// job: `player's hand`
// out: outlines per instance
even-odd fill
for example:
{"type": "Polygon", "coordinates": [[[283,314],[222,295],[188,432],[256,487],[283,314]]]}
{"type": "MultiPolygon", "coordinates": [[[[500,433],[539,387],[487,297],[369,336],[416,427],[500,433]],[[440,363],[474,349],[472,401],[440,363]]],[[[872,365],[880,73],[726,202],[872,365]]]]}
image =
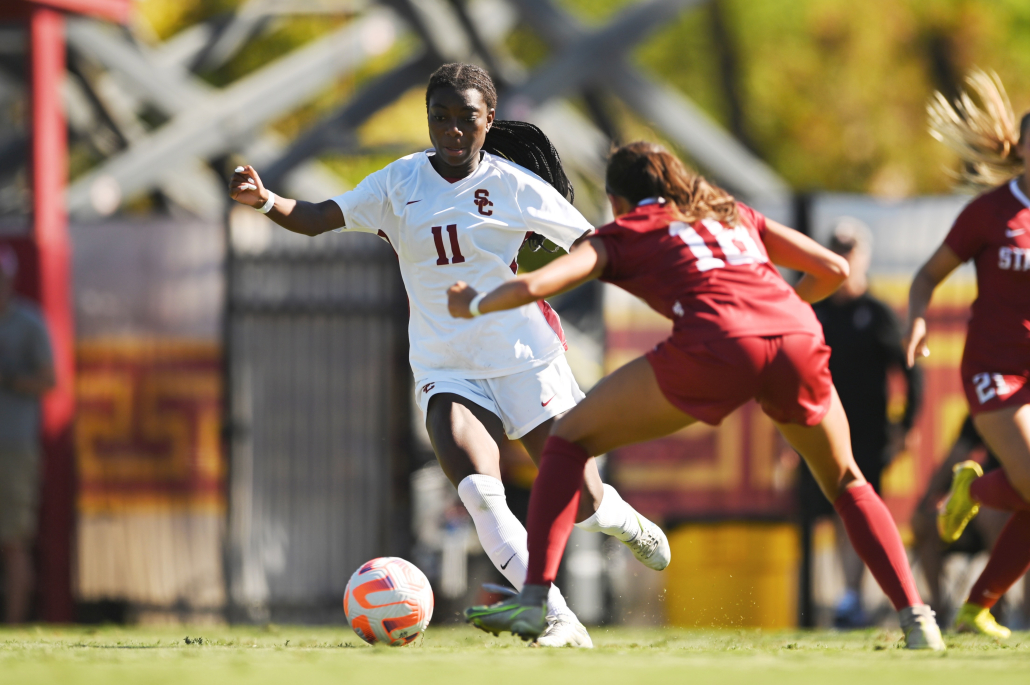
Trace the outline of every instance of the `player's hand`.
{"type": "Polygon", "coordinates": [[[457,318],[474,318],[468,308],[478,292],[465,282],[460,281],[450,287],[447,292],[448,296],[448,310],[452,317],[457,318]]]}
{"type": "Polygon", "coordinates": [[[256,208],[262,207],[268,199],[269,193],[264,187],[259,176],[251,165],[237,166],[229,184],[230,197],[234,200],[245,205],[256,208]]]}
{"type": "Polygon", "coordinates": [[[927,331],[925,318],[918,317],[910,321],[908,329],[903,339],[902,343],[906,356],[906,363],[909,368],[913,367],[917,357],[928,357],[930,353],[927,343],[927,331]]]}

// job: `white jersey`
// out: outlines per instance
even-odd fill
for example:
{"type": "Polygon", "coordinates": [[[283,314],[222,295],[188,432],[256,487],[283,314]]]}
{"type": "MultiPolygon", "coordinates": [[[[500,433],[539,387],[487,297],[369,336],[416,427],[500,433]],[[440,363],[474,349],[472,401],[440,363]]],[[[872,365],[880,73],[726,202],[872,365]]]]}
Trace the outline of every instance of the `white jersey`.
{"type": "Polygon", "coordinates": [[[439,176],[425,151],[405,157],[366,177],[355,189],[334,198],[342,210],[347,226],[337,230],[377,233],[385,237],[397,252],[402,276],[410,301],[409,357],[416,383],[429,375],[469,379],[493,378],[521,372],[547,363],[563,353],[565,345],[557,315],[544,303],[533,303],[520,308],[471,319],[457,319],[449,316],[446,290],[457,281],[462,280],[484,293],[515,277],[512,266],[528,232],[539,233],[566,250],[593,226],[549,184],[523,167],[485,152],[474,174],[453,183],[439,176]]]}

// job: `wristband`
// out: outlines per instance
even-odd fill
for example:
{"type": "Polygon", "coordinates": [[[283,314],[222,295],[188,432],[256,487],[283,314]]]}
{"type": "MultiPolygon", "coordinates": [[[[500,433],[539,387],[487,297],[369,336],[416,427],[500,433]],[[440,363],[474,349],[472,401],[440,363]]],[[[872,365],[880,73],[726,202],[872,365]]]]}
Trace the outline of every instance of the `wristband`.
{"type": "Polygon", "coordinates": [[[274,205],[276,199],[276,195],[273,192],[269,191],[269,196],[267,200],[262,207],[255,209],[259,212],[263,214],[267,214],[271,210],[274,205]]]}
{"type": "Polygon", "coordinates": [[[469,304],[469,310],[473,317],[477,317],[482,315],[482,313],[479,309],[479,306],[483,299],[486,297],[487,293],[478,293],[469,304]]]}

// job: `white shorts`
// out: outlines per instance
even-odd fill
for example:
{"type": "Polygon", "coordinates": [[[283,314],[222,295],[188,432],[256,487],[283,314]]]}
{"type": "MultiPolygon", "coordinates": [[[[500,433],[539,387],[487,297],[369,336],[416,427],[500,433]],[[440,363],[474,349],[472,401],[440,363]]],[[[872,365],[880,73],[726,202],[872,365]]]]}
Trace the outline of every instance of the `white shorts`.
{"type": "Polygon", "coordinates": [[[429,376],[418,383],[415,389],[418,404],[425,417],[431,396],[441,393],[456,394],[477,404],[498,416],[509,439],[519,439],[548,419],[564,413],[580,402],[585,396],[579,387],[564,356],[560,355],[549,364],[511,375],[484,379],[459,379],[429,376]]]}

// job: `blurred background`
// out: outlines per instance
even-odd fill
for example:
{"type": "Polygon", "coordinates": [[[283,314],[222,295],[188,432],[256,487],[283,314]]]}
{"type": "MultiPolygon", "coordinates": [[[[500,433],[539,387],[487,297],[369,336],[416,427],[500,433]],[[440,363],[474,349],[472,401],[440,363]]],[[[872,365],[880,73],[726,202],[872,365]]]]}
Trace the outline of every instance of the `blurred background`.
{"type": "MultiPolygon", "coordinates": [[[[844,217],[863,223],[871,237],[870,290],[903,317],[911,275],[942,239],[967,198],[950,194],[955,158],[927,134],[926,104],[935,89],[954,97],[972,67],[997,70],[1021,113],[1030,103],[1030,5],[1012,0],[306,0],[8,0],[0,5],[0,239],[19,255],[17,292],[41,306],[51,338],[59,384],[43,400],[43,455],[32,620],[63,622],[345,622],[339,601],[352,570],[372,556],[404,555],[428,573],[436,591],[438,621],[452,621],[485,582],[498,580],[455,493],[439,471],[413,401],[406,338],[407,304],[392,250],[368,236],[297,237],[228,198],[225,185],[234,165],[251,162],[274,191],[304,200],[325,200],[402,155],[427,148],[423,85],[437,65],[469,60],[489,68],[500,88],[499,116],[534,121],[553,139],[576,185],[576,206],[598,226],[610,218],[603,191],[603,167],[610,144],[644,138],[664,143],[743,201],[825,243],[844,217]]],[[[635,507],[664,525],[675,560],[664,574],[646,571],[617,542],[575,531],[560,582],[583,622],[765,627],[829,625],[845,586],[831,519],[807,514],[797,495],[797,459],[753,403],[714,429],[700,424],[666,439],[606,455],[605,475],[635,507]]],[[[967,411],[957,370],[975,281],[966,267],[939,289],[931,314],[933,354],[923,365],[924,399],[909,436],[884,466],[882,492],[908,544],[917,542],[910,523],[934,470],[953,446],[967,411]]],[[[570,342],[569,360],[583,389],[667,335],[671,325],[627,294],[596,283],[556,299],[570,342]]],[[[951,605],[967,591],[984,562],[983,540],[945,554],[933,581],[951,605]]],[[[503,457],[512,509],[524,512],[535,471],[524,452],[510,447],[503,457]]],[[[885,599],[867,575],[861,598],[870,624],[893,620],[885,599]]],[[[900,372],[888,378],[890,417],[900,422],[906,395],[900,372]]],[[[1020,583],[1002,606],[1009,626],[1026,622],[1020,583]]],[[[522,269],[539,267],[548,254],[525,253],[522,269]]]]}

